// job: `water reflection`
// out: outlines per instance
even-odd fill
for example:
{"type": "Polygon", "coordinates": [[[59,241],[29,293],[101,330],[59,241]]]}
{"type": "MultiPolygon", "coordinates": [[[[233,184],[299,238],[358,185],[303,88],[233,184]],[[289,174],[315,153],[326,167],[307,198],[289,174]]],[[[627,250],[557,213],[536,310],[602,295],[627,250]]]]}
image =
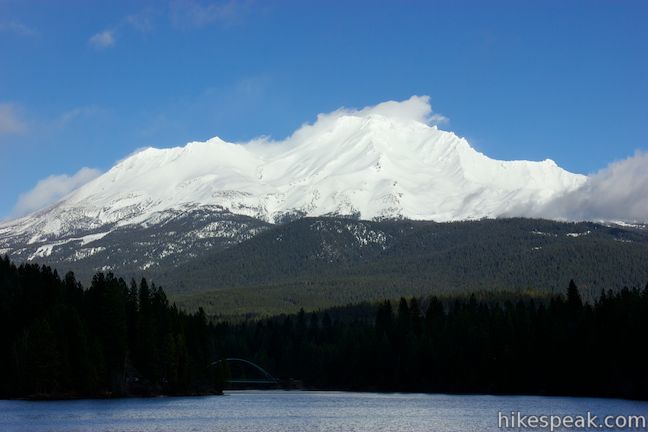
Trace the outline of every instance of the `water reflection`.
{"type": "Polygon", "coordinates": [[[225,396],[105,400],[93,400],[46,402],[0,401],[0,430],[33,432],[52,431],[171,431],[276,432],[333,431],[347,432],[454,431],[468,432],[497,431],[497,412],[521,411],[530,414],[560,414],[583,415],[590,411],[600,415],[648,415],[648,403],[605,399],[490,396],[473,396],[328,392],[270,391],[230,392],[225,396]]]}

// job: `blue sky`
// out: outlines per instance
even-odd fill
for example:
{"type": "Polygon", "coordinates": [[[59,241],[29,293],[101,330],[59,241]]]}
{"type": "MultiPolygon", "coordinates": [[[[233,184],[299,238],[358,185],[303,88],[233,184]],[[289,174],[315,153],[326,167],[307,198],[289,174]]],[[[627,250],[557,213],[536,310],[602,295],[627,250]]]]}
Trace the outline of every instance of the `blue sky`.
{"type": "Polygon", "coordinates": [[[567,170],[591,174],[648,146],[648,1],[488,1],[408,2],[356,1],[141,1],[121,2],[0,0],[0,173],[4,182],[0,196],[0,218],[11,215],[20,196],[49,175],[73,175],[85,166],[103,171],[136,149],[147,146],[170,147],[218,135],[228,141],[246,140],[262,134],[281,139],[305,122],[312,122],[317,114],[343,107],[361,107],[392,99],[401,100],[414,95],[429,95],[433,109],[450,120],[442,127],[466,137],[479,150],[494,158],[543,160],[550,157],[567,170]]]}

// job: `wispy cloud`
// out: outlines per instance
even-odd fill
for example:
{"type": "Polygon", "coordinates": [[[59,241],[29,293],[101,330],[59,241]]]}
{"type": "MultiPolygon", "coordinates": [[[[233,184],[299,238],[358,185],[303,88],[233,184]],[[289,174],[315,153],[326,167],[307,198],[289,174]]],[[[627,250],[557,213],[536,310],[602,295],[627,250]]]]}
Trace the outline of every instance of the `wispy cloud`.
{"type": "Polygon", "coordinates": [[[131,29],[142,33],[146,33],[151,32],[154,28],[154,20],[155,12],[150,9],[146,9],[136,13],[127,16],[122,19],[118,27],[127,27],[131,29]]]}
{"type": "Polygon", "coordinates": [[[140,127],[136,129],[137,135],[142,139],[149,141],[169,133],[172,132],[176,132],[183,129],[183,125],[181,121],[174,116],[160,112],[158,113],[148,115],[146,119],[140,127]]]}
{"type": "Polygon", "coordinates": [[[14,34],[20,36],[27,37],[34,36],[38,33],[34,29],[20,22],[16,21],[0,21],[0,32],[4,32],[14,34]]]}
{"type": "Polygon", "coordinates": [[[90,37],[88,43],[92,46],[98,49],[102,49],[106,48],[111,47],[115,44],[116,38],[113,30],[104,30],[104,31],[97,33],[90,37]]]}
{"type": "Polygon", "coordinates": [[[566,193],[557,196],[545,203],[529,203],[525,205],[519,205],[510,212],[502,216],[540,217],[550,219],[580,221],[614,221],[648,223],[648,153],[639,151],[635,155],[626,159],[609,164],[606,168],[588,176],[585,182],[580,186],[566,193]]]}
{"type": "Polygon", "coordinates": [[[400,118],[410,120],[415,120],[430,125],[438,125],[448,123],[449,119],[443,115],[434,111],[431,106],[429,96],[415,96],[403,101],[389,101],[357,110],[353,109],[340,109],[332,114],[339,115],[349,114],[364,116],[376,114],[386,116],[392,118],[400,118]]]}
{"type": "Polygon", "coordinates": [[[629,222],[648,222],[648,153],[638,151],[634,156],[611,164],[604,169],[590,176],[583,186],[552,201],[539,211],[543,217],[557,218],[564,218],[572,220],[615,220],[629,222]]]}
{"type": "Polygon", "coordinates": [[[32,189],[25,193],[21,194],[11,213],[11,217],[18,217],[46,207],[54,203],[76,189],[99,176],[102,173],[96,169],[84,167],[76,173],[72,175],[53,175],[39,181],[32,189]]]}
{"type": "Polygon", "coordinates": [[[450,119],[447,117],[441,114],[437,113],[431,113],[427,120],[428,123],[434,125],[445,125],[449,123],[450,119]]]}
{"type": "Polygon", "coordinates": [[[64,127],[77,120],[81,118],[93,117],[98,116],[103,114],[107,111],[103,108],[94,105],[92,106],[86,106],[76,107],[62,113],[55,122],[57,126],[64,127]]]}
{"type": "MultiPolygon", "coordinates": [[[[196,0],[171,0],[168,4],[168,17],[170,24],[173,28],[182,30],[197,29],[213,25],[228,26],[239,22],[242,18],[251,8],[251,0],[200,1],[196,0]]],[[[118,41],[132,32],[145,33],[151,33],[155,26],[155,21],[164,10],[148,8],[125,16],[105,29],[91,36],[88,41],[89,45],[97,49],[103,49],[114,47],[118,41]]]]}
{"type": "Polygon", "coordinates": [[[26,116],[24,108],[20,105],[8,102],[0,102],[0,139],[4,142],[9,142],[9,137],[22,134],[29,134],[33,137],[44,136],[52,136],[52,134],[59,133],[68,128],[77,126],[81,124],[81,120],[86,123],[105,120],[110,114],[110,110],[104,107],[92,105],[74,107],[62,112],[40,116],[26,116]]]}
{"type": "Polygon", "coordinates": [[[232,0],[209,2],[201,2],[193,0],[173,0],[170,6],[170,17],[171,23],[175,28],[182,29],[187,29],[200,28],[215,24],[226,25],[230,25],[238,21],[248,8],[248,2],[232,0]]]}
{"type": "Polygon", "coordinates": [[[21,118],[20,109],[15,104],[9,103],[0,103],[0,135],[7,134],[16,134],[24,132],[26,129],[26,122],[21,118]]]}
{"type": "Polygon", "coordinates": [[[142,33],[147,33],[152,31],[154,27],[154,20],[155,12],[151,9],[143,9],[145,10],[125,16],[116,23],[107,29],[93,35],[89,38],[88,43],[95,48],[102,49],[115,46],[118,40],[125,34],[131,31],[142,33]]]}

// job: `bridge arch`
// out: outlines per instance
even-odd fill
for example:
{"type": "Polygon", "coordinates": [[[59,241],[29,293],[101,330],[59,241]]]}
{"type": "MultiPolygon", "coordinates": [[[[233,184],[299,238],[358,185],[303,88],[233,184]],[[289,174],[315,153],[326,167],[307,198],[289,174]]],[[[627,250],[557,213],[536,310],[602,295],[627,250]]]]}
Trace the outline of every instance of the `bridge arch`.
{"type": "Polygon", "coordinates": [[[234,363],[238,363],[246,365],[251,367],[258,371],[266,379],[262,380],[239,380],[233,379],[227,380],[228,383],[233,384],[279,384],[279,381],[268,372],[260,366],[248,360],[240,358],[228,358],[216,361],[212,363],[212,366],[216,365],[222,362],[234,363]]]}

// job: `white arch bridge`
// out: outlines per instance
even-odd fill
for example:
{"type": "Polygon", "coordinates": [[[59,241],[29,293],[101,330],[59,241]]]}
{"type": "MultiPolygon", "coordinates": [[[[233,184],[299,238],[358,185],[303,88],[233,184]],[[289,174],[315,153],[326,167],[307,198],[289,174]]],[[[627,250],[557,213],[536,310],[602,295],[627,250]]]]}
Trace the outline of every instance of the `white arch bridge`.
{"type": "Polygon", "coordinates": [[[240,358],[227,358],[225,359],[216,361],[212,363],[212,366],[216,366],[222,362],[227,362],[228,366],[233,365],[238,365],[256,372],[255,376],[249,378],[247,377],[236,377],[226,380],[227,384],[238,386],[249,386],[253,385],[272,386],[279,386],[281,382],[260,366],[250,361],[240,358]]]}

